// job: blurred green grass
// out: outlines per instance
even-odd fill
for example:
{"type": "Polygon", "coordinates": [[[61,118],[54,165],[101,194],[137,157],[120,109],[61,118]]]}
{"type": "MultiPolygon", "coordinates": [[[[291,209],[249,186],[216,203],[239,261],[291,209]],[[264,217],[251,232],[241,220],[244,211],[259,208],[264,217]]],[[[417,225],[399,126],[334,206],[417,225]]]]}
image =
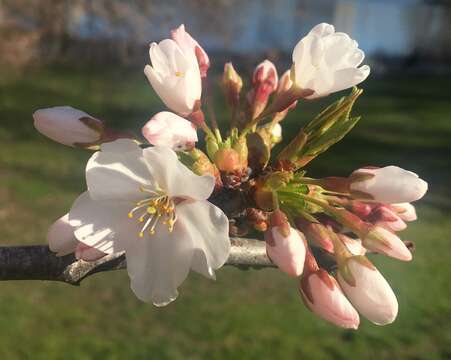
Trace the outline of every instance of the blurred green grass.
{"type": "MultiPolygon", "coordinates": [[[[403,239],[414,241],[417,249],[414,261],[408,264],[378,257],[374,261],[395,289],[400,305],[399,317],[392,326],[378,327],[363,319],[359,332],[339,330],[315,317],[305,309],[298,295],[295,281],[274,270],[242,271],[228,267],[218,271],[217,282],[210,282],[194,274],[183,284],[178,301],[161,310],[140,302],[131,293],[126,273],[122,271],[96,275],[85,280],[80,287],[48,282],[0,282],[0,359],[140,359],[147,358],[170,359],[331,359],[451,359],[451,335],[450,238],[451,128],[450,77],[396,77],[371,79],[364,84],[365,92],[355,108],[355,113],[363,116],[362,121],[348,137],[307,167],[312,176],[345,175],[360,166],[395,164],[417,172],[430,183],[430,192],[418,205],[419,220],[403,233],[403,239]]],[[[45,243],[46,230],[51,222],[65,212],[84,187],[84,164],[90,154],[53,143],[33,130],[31,113],[38,108],[59,105],[72,105],[107,121],[115,128],[139,130],[143,123],[163,106],[153,93],[140,71],[133,73],[116,69],[78,69],[56,67],[33,71],[18,79],[4,71],[0,77],[0,245],[45,243]]],[[[332,99],[308,103],[303,102],[287,117],[284,135],[287,140],[295,134],[298,127],[332,99]]],[[[228,112],[217,101],[216,107],[223,124],[228,112]]]]}

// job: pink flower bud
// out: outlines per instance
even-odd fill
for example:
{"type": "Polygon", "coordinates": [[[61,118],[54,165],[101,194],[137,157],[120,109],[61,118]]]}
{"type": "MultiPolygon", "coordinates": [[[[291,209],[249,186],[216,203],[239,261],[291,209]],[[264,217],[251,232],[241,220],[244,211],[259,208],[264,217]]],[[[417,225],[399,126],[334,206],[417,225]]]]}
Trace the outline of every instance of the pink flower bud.
{"type": "Polygon", "coordinates": [[[360,321],[359,316],[357,312],[342,292],[336,280],[323,269],[318,269],[317,271],[303,276],[300,285],[300,291],[305,304],[311,311],[320,317],[336,325],[344,328],[357,329],[360,321]]]}
{"type": "Polygon", "coordinates": [[[263,87],[263,91],[269,95],[277,89],[278,85],[278,79],[277,70],[274,64],[270,61],[266,59],[256,67],[253,74],[252,83],[253,87],[263,87]]]}
{"type": "Polygon", "coordinates": [[[74,147],[77,146],[85,146],[93,144],[100,140],[104,131],[104,126],[101,120],[96,119],[84,112],[68,106],[59,106],[55,107],[37,110],[33,115],[35,128],[42,134],[59,143],[74,147]]]}
{"type": "Polygon", "coordinates": [[[68,213],[53,223],[48,229],[47,238],[49,245],[50,250],[56,253],[56,256],[64,256],[74,252],[78,242],[74,235],[74,228],[69,224],[68,213]]]}
{"type": "Polygon", "coordinates": [[[352,194],[357,197],[368,198],[385,203],[389,203],[410,202],[415,201],[423,197],[428,188],[428,184],[414,173],[395,166],[388,166],[382,168],[370,169],[364,168],[354,171],[349,178],[350,182],[350,189],[352,194]]]}
{"type": "Polygon", "coordinates": [[[357,238],[357,239],[352,238],[344,234],[337,234],[341,240],[343,244],[344,244],[351,254],[356,255],[365,255],[367,251],[363,246],[361,240],[357,238]]]}
{"type": "Polygon", "coordinates": [[[281,270],[291,276],[296,277],[301,275],[303,271],[306,252],[305,244],[304,243],[305,239],[302,233],[291,227],[289,225],[286,221],[283,221],[284,214],[280,210],[276,210],[271,216],[271,226],[265,233],[266,247],[267,255],[279,268],[281,270]]]}
{"type": "Polygon", "coordinates": [[[353,256],[346,261],[346,270],[343,268],[339,269],[337,277],[339,284],[349,300],[359,313],[375,324],[380,325],[385,325],[393,322],[397,316],[398,310],[398,305],[396,297],[390,286],[385,279],[369,260],[362,256],[353,256]]]}
{"type": "Polygon", "coordinates": [[[262,113],[266,106],[268,101],[269,96],[277,89],[278,83],[278,78],[277,71],[273,63],[268,60],[265,60],[257,66],[253,74],[252,83],[253,87],[252,91],[248,95],[248,99],[252,109],[252,117],[255,118],[262,113]]]}
{"type": "Polygon", "coordinates": [[[372,212],[368,217],[367,220],[373,223],[395,232],[404,230],[407,226],[405,222],[392,210],[387,206],[381,205],[374,208],[372,212]]]}
{"type": "MultiPolygon", "coordinates": [[[[287,69],[281,77],[278,83],[277,93],[278,95],[283,94],[287,92],[292,88],[293,84],[292,80],[291,79],[291,71],[287,69]]],[[[293,109],[297,104],[297,100],[294,100],[285,110],[293,109]]]]}
{"type": "Polygon", "coordinates": [[[198,139],[195,127],[191,122],[173,113],[164,111],[155,115],[146,123],[142,129],[142,134],[152,145],[159,146],[164,146],[172,148],[174,150],[185,150],[193,148],[198,139]]]}
{"type": "Polygon", "coordinates": [[[75,249],[75,257],[79,260],[81,259],[85,261],[95,261],[107,255],[103,252],[93,247],[89,246],[82,242],[78,242],[78,243],[75,249]]]}
{"type": "Polygon", "coordinates": [[[330,231],[333,231],[328,229],[322,224],[318,222],[310,222],[303,218],[300,217],[295,219],[296,226],[304,233],[308,240],[312,242],[314,245],[318,246],[331,253],[333,252],[333,243],[330,236],[330,231]]]}
{"type": "Polygon", "coordinates": [[[391,204],[391,207],[397,214],[402,220],[410,222],[411,221],[415,221],[417,218],[417,216],[415,208],[412,204],[405,202],[407,203],[403,203],[391,204]]]}
{"type": "Polygon", "coordinates": [[[184,23],[177,28],[171,31],[171,36],[174,41],[179,45],[183,52],[189,51],[194,52],[198,62],[201,77],[207,77],[207,72],[210,66],[210,61],[208,55],[195,39],[187,32],[186,33],[184,23]]]}
{"type": "Polygon", "coordinates": [[[400,238],[390,231],[381,226],[375,226],[371,228],[363,239],[362,242],[365,248],[369,250],[385,254],[385,255],[404,261],[409,261],[412,259],[412,255],[404,243],[400,238]]]}

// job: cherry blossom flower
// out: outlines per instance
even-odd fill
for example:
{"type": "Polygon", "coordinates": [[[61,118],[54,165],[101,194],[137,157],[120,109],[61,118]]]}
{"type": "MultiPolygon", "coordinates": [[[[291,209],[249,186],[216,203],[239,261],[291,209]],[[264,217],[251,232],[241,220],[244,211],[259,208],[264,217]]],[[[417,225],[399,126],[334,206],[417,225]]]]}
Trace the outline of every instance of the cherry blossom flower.
{"type": "Polygon", "coordinates": [[[156,114],[146,123],[142,129],[143,136],[148,140],[150,144],[157,146],[166,146],[171,148],[174,150],[185,150],[193,148],[198,139],[195,126],[189,121],[171,112],[164,111],[156,114]]]}
{"type": "Polygon", "coordinates": [[[101,152],[96,152],[89,160],[86,168],[87,190],[74,203],[69,214],[70,225],[75,227],[74,235],[78,240],[107,254],[124,251],[126,255],[128,273],[131,281],[131,288],[140,300],[149,301],[158,306],[164,306],[175,300],[178,295],[177,289],[187,276],[190,269],[200,273],[209,278],[214,278],[214,270],[220,268],[228,258],[230,247],[230,240],[228,236],[228,219],[221,210],[207,201],[214,188],[215,179],[211,176],[197,176],[179,161],[174,151],[166,147],[153,147],[142,149],[132,141],[123,139],[101,145],[101,152]]]}
{"type": "Polygon", "coordinates": [[[174,41],[178,44],[184,53],[192,52],[196,56],[198,63],[200,71],[201,77],[207,77],[207,72],[210,66],[210,61],[208,56],[204,49],[198,43],[185,29],[184,23],[177,28],[171,31],[171,36],[174,41]]]}
{"type": "Polygon", "coordinates": [[[331,93],[343,90],[359,84],[367,78],[370,72],[370,68],[366,65],[358,67],[362,62],[364,58],[364,52],[358,48],[357,42],[344,33],[336,32],[333,25],[322,23],[317,25],[310,31],[308,35],[301,39],[295,47],[293,53],[293,66],[291,76],[296,86],[301,89],[309,89],[314,91],[314,93],[306,97],[310,99],[325,96],[331,93]]]}
{"type": "Polygon", "coordinates": [[[144,72],[153,88],[169,109],[182,115],[187,115],[193,112],[195,105],[201,97],[201,79],[199,67],[195,54],[191,52],[184,52],[174,40],[170,39],[166,39],[158,43],[152,43],[150,46],[149,54],[152,65],[145,65],[144,72]]]}

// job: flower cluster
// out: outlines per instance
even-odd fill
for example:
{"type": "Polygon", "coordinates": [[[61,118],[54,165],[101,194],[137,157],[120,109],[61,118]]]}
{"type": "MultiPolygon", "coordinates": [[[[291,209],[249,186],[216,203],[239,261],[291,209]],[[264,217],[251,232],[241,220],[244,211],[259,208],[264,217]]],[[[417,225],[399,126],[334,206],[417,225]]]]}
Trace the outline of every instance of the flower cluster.
{"type": "Polygon", "coordinates": [[[267,59],[256,66],[247,87],[232,63],[226,63],[220,83],[229,111],[228,131],[220,131],[213,111],[206,117],[203,110],[209,103],[208,88],[210,59],[204,49],[186,31],[183,25],[171,32],[171,38],[150,45],[150,64],[143,69],[151,86],[169,110],[155,114],[142,128],[142,138],[111,131],[102,121],[69,106],[38,110],[34,115],[36,128],[52,139],[67,145],[97,150],[86,164],[87,191],[80,195],[68,213],[50,227],[48,237],[50,248],[60,256],[74,252],[77,259],[94,261],[108,254],[125,251],[132,289],[139,299],[163,306],[177,298],[177,289],[192,269],[210,278],[227,260],[231,248],[229,236],[241,236],[252,232],[265,241],[268,258],[282,271],[298,280],[301,297],[307,308],[322,318],[344,328],[358,328],[360,314],[379,326],[390,323],[397,317],[398,307],[396,298],[388,283],[366,256],[372,252],[404,261],[411,261],[410,243],[404,242],[396,235],[417,217],[413,203],[427,192],[427,184],[414,173],[395,166],[360,168],[347,177],[312,178],[306,175],[305,167],[314,159],[344,137],[361,118],[351,115],[354,104],[363,91],[355,86],[367,78],[371,69],[366,65],[360,66],[365,54],[347,34],[336,32],[331,24],[318,24],[294,47],[292,67],[279,75],[276,66],[267,59]],[[307,101],[350,88],[349,94],[330,105],[309,122],[303,125],[287,145],[277,151],[272,151],[282,139],[281,123],[298,102],[307,101]],[[200,132],[206,145],[203,150],[197,145],[200,132]]]}

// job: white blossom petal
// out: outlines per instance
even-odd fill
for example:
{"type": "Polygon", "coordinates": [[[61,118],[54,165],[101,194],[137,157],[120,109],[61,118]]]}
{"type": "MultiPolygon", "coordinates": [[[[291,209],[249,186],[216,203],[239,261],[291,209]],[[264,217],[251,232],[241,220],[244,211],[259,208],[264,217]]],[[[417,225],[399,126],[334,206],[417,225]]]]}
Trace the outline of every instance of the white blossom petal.
{"type": "Polygon", "coordinates": [[[204,176],[199,176],[195,174],[179,161],[174,151],[167,147],[152,147],[144,149],[143,155],[148,164],[152,164],[152,175],[161,188],[171,197],[178,197],[199,200],[205,200],[210,196],[214,188],[215,181],[214,177],[208,175],[204,176]]]}
{"type": "Polygon", "coordinates": [[[93,200],[87,191],[79,196],[73,205],[69,213],[69,219],[70,225],[76,228],[74,232],[76,238],[80,241],[105,253],[109,254],[124,251],[130,242],[136,241],[140,232],[139,223],[134,219],[128,218],[128,214],[134,203],[130,201],[108,200],[93,200]]]}
{"type": "Polygon", "coordinates": [[[69,214],[65,214],[64,216],[60,218],[51,225],[49,229],[47,234],[47,238],[49,245],[50,250],[56,253],[56,256],[64,256],[74,252],[77,245],[78,241],[75,237],[74,232],[74,228],[70,225],[69,220],[69,214]]]}
{"type": "Polygon", "coordinates": [[[185,231],[181,229],[178,220],[175,224],[172,234],[167,230],[166,225],[161,224],[157,226],[155,235],[148,235],[132,243],[126,250],[127,268],[131,283],[131,287],[136,296],[141,300],[147,302],[151,302],[157,306],[165,306],[176,299],[178,295],[177,289],[186,278],[189,272],[193,253],[193,248],[191,239],[185,231]]]}
{"type": "Polygon", "coordinates": [[[230,252],[229,223],[227,216],[217,207],[207,201],[184,201],[178,205],[176,209],[178,220],[177,219],[178,228],[184,231],[192,240],[194,253],[191,268],[195,271],[209,278],[214,278],[214,270],[222,267],[228,258],[230,252]]]}
{"type": "Polygon", "coordinates": [[[143,151],[137,144],[130,140],[118,140],[113,142],[102,145],[102,151],[96,152],[89,160],[86,167],[86,178],[88,190],[92,199],[97,200],[107,200],[118,199],[137,200],[142,199],[144,195],[140,189],[141,186],[145,186],[150,189],[155,189],[155,185],[151,173],[152,169],[151,164],[147,163],[143,157],[143,151]]]}

